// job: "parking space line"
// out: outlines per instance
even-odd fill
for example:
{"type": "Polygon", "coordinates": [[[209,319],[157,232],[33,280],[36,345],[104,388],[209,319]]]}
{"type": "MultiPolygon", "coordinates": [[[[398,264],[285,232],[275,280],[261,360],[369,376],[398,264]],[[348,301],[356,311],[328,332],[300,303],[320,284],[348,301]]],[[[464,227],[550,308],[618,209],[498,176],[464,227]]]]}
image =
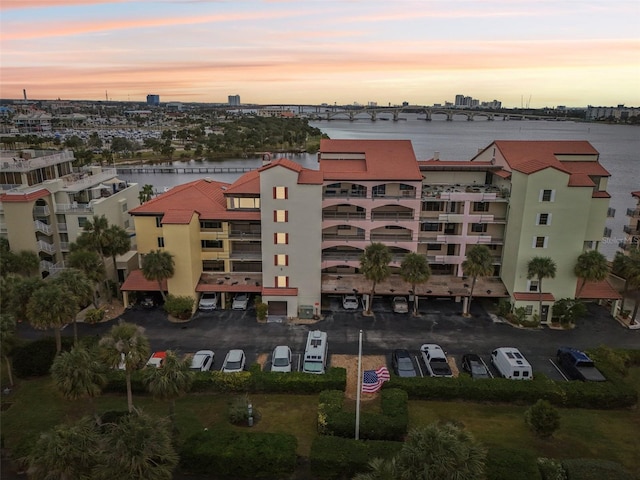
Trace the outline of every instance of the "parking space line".
{"type": "Polygon", "coordinates": [[[494,376],[491,371],[490,369],[482,358],[480,357],[481,362],[482,362],[491,378],[494,378],[494,376]]]}
{"type": "Polygon", "coordinates": [[[549,362],[551,363],[564,379],[564,380],[568,382],[569,380],[561,370],[551,358],[548,358],[549,362]]]}
{"type": "Polygon", "coordinates": [[[420,363],[419,358],[418,356],[414,356],[416,363],[420,372],[421,377],[423,377],[425,376],[423,372],[420,363]]]}

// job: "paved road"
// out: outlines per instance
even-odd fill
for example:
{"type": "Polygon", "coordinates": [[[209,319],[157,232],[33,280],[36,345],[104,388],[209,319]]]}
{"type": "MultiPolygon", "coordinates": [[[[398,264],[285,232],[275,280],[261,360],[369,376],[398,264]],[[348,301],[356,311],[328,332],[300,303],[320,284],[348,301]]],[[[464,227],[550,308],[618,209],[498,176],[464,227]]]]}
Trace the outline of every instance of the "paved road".
{"type": "MultiPolygon", "coordinates": [[[[448,354],[455,357],[459,366],[462,354],[472,352],[480,354],[488,364],[490,352],[496,347],[511,346],[519,348],[532,365],[534,372],[543,373],[555,379],[562,378],[549,361],[559,346],[569,346],[584,349],[605,345],[615,347],[640,348],[640,330],[631,331],[623,327],[613,319],[603,307],[589,304],[589,315],[573,330],[553,330],[546,328],[535,330],[521,329],[500,323],[494,323],[478,301],[472,304],[472,318],[465,318],[460,315],[461,305],[447,300],[434,300],[421,302],[421,317],[391,313],[390,301],[382,299],[374,301],[374,317],[364,317],[361,312],[344,311],[338,298],[331,300],[330,309],[325,311],[324,319],[313,325],[298,325],[282,323],[257,324],[254,310],[198,312],[190,322],[183,324],[169,323],[161,309],[131,309],[122,314],[123,319],[143,326],[154,351],[170,349],[185,353],[203,349],[212,349],[216,354],[214,368],[221,368],[225,353],[231,348],[241,348],[245,350],[249,364],[255,361],[258,355],[270,353],[276,345],[290,345],[295,355],[303,352],[307,334],[310,330],[321,329],[328,333],[330,353],[357,354],[359,329],[364,331],[363,354],[387,355],[390,364],[390,352],[395,348],[406,348],[417,357],[422,343],[436,343],[442,346],[448,354]]],[[[116,322],[112,321],[94,326],[79,324],[80,335],[102,335],[116,322]]],[[[25,338],[44,335],[21,324],[20,332],[25,338]]],[[[64,334],[73,335],[70,326],[64,330],[64,334]]]]}

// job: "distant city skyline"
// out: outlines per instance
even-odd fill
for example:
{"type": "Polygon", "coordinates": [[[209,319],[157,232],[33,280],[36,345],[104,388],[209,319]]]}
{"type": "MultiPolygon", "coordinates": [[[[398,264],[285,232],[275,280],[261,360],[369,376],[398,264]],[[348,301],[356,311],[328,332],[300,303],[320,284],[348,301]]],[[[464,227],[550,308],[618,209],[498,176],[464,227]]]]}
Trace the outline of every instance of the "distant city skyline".
{"type": "Polygon", "coordinates": [[[2,0],[0,7],[0,98],[22,99],[24,88],[30,99],[145,101],[148,94],[158,94],[162,102],[227,103],[230,95],[240,95],[244,104],[358,104],[399,105],[403,102],[419,105],[443,104],[461,93],[486,101],[498,99],[506,109],[528,104],[531,108],[602,106],[640,106],[640,38],[636,27],[640,22],[640,5],[636,0],[566,2],[511,0],[449,2],[441,0],[357,1],[238,1],[192,0],[188,1],[62,0],[2,0]]]}

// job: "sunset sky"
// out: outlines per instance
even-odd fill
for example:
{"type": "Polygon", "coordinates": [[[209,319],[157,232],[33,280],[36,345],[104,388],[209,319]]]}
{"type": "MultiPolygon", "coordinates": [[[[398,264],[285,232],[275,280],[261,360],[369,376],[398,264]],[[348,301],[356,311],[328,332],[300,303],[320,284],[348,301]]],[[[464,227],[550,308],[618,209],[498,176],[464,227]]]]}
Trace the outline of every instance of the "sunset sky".
{"type": "Polygon", "coordinates": [[[457,93],[488,101],[498,98],[507,108],[529,104],[533,107],[607,105],[640,106],[640,4],[639,0],[561,1],[498,0],[494,1],[417,0],[282,0],[260,1],[226,0],[0,0],[0,98],[21,99],[25,88],[29,99],[105,100],[144,101],[149,93],[160,95],[160,101],[227,102],[228,95],[240,94],[242,103],[273,104],[330,103],[344,104],[376,102],[380,105],[403,103],[427,105],[452,101],[457,93]]]}

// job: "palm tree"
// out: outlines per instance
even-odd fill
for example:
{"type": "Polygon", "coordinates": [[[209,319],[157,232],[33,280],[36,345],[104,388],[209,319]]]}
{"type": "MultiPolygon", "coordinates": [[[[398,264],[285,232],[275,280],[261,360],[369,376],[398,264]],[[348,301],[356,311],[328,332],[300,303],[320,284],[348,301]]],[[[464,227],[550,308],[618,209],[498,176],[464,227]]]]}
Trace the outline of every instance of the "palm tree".
{"type": "Polygon", "coordinates": [[[77,325],[76,316],[85,305],[92,300],[94,290],[91,286],[85,274],[80,270],[71,268],[64,270],[54,277],[53,282],[60,285],[68,290],[76,299],[75,303],[77,310],[73,316],[73,322],[74,344],[77,345],[78,341],[77,325]]]}
{"type": "Polygon", "coordinates": [[[414,315],[417,315],[418,311],[418,297],[416,287],[417,284],[426,283],[431,275],[431,270],[429,265],[425,256],[412,252],[404,257],[400,267],[400,274],[405,281],[411,284],[412,290],[414,297],[414,315]]]}
{"type": "Polygon", "coordinates": [[[542,318],[542,295],[543,297],[542,280],[545,278],[555,278],[556,272],[556,264],[550,257],[534,257],[528,262],[527,266],[528,272],[527,277],[528,279],[537,278],[538,282],[539,304],[539,311],[540,321],[547,320],[542,318]]]}
{"type": "Polygon", "coordinates": [[[187,393],[190,388],[193,381],[194,372],[190,370],[190,364],[188,360],[180,360],[173,351],[167,351],[166,355],[162,368],[150,368],[145,370],[143,376],[143,380],[151,394],[156,398],[169,401],[169,418],[174,425],[175,403],[175,399],[187,393]]]}
{"type": "Polygon", "coordinates": [[[105,267],[97,252],[83,249],[73,244],[71,246],[71,251],[66,260],[68,266],[82,271],[94,286],[92,289],[92,294],[94,307],[98,308],[98,302],[95,291],[95,285],[103,282],[106,278],[105,267]]]}
{"type": "Polygon", "coordinates": [[[131,248],[131,243],[129,234],[122,228],[116,225],[110,225],[104,234],[107,240],[107,244],[104,250],[105,255],[111,256],[113,265],[114,279],[117,284],[117,267],[116,256],[127,253],[131,248]]]}
{"type": "Polygon", "coordinates": [[[90,480],[94,478],[92,471],[98,461],[97,456],[108,450],[97,448],[101,443],[100,435],[95,420],[89,417],[85,417],[76,423],[71,425],[61,424],[46,432],[42,433],[32,449],[28,459],[28,479],[41,480],[57,479],[62,480],[90,480]]]}
{"type": "MultiPolygon", "coordinates": [[[[86,221],[83,231],[81,235],[85,237],[93,250],[99,253],[101,258],[105,257],[104,250],[108,243],[108,240],[106,232],[109,227],[108,221],[105,215],[98,216],[94,215],[92,219],[86,221]]],[[[77,238],[78,243],[82,242],[77,238]]]]}
{"type": "Polygon", "coordinates": [[[603,254],[596,250],[591,250],[581,254],[578,258],[574,270],[574,274],[583,280],[575,298],[579,298],[587,282],[591,282],[602,281],[608,276],[609,268],[606,257],[603,254]]]}
{"type": "Polygon", "coordinates": [[[366,314],[371,315],[372,306],[376,285],[390,276],[390,271],[389,264],[392,258],[389,248],[383,244],[374,242],[367,246],[365,250],[360,257],[360,269],[366,278],[372,282],[370,297],[366,314]]]}
{"type": "Polygon", "coordinates": [[[144,334],[143,328],[131,323],[122,322],[111,327],[111,332],[101,339],[99,343],[101,350],[101,355],[107,365],[112,368],[118,368],[123,361],[124,365],[125,375],[127,390],[127,399],[129,412],[133,412],[133,405],[131,383],[131,372],[140,368],[148,358],[150,353],[150,348],[148,340],[144,334]]]}
{"type": "Polygon", "coordinates": [[[492,275],[494,270],[491,252],[487,246],[483,245],[473,245],[467,252],[466,259],[462,262],[463,275],[472,277],[471,287],[468,301],[463,315],[468,316],[470,311],[471,302],[477,278],[492,275]]]}
{"type": "Polygon", "coordinates": [[[153,187],[153,186],[149,184],[145,184],[142,189],[139,193],[138,197],[141,204],[148,202],[152,197],[154,192],[153,187]]]}
{"type": "Polygon", "coordinates": [[[103,366],[89,350],[85,345],[76,345],[69,351],[63,352],[55,358],[51,368],[53,382],[65,399],[72,400],[76,400],[82,398],[89,398],[92,405],[92,400],[101,393],[101,389],[106,383],[106,377],[102,372],[103,366]]]}
{"type": "Polygon", "coordinates": [[[16,332],[16,323],[14,317],[7,313],[0,313],[0,349],[6,365],[9,383],[12,388],[14,384],[12,373],[11,361],[9,356],[17,341],[16,332]]]}
{"type": "Polygon", "coordinates": [[[144,277],[148,280],[158,282],[159,288],[162,296],[166,301],[166,297],[162,285],[162,281],[174,276],[175,268],[173,256],[168,252],[157,249],[146,254],[142,260],[142,272],[144,277]]]}
{"type": "Polygon", "coordinates": [[[374,458],[368,464],[370,471],[365,473],[361,473],[356,475],[353,480],[396,480],[400,478],[395,458],[388,459],[374,458]]]}
{"type": "Polygon", "coordinates": [[[30,323],[34,328],[43,330],[53,328],[56,342],[56,351],[58,355],[61,351],[62,347],[61,342],[61,328],[72,320],[78,309],[76,297],[66,288],[53,282],[45,282],[45,285],[34,292],[27,305],[27,317],[30,323]]]}
{"type": "MultiPolygon", "coordinates": [[[[45,283],[41,278],[35,277],[24,277],[12,275],[6,278],[6,304],[8,312],[12,313],[17,321],[27,320],[27,305],[34,292],[43,287],[45,283]]],[[[3,304],[5,299],[3,295],[3,304]]]]}
{"type": "Polygon", "coordinates": [[[33,276],[39,272],[40,259],[36,253],[31,251],[23,250],[16,253],[10,252],[9,257],[9,271],[25,276],[33,276]]]}
{"type": "Polygon", "coordinates": [[[632,250],[628,256],[618,251],[613,261],[612,270],[615,274],[625,279],[623,294],[623,303],[629,289],[632,289],[634,293],[634,309],[631,317],[631,324],[635,324],[640,302],[640,250],[632,250]]]}

